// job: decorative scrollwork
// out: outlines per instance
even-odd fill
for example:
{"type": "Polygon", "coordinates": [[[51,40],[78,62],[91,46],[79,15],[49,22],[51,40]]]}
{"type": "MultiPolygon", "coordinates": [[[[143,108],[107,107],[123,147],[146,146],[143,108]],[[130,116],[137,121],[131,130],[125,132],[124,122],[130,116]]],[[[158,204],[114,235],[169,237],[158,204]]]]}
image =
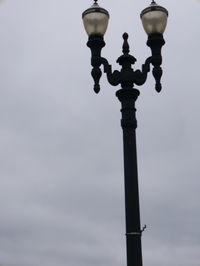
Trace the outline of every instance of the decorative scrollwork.
{"type": "Polygon", "coordinates": [[[108,63],[107,59],[103,58],[101,58],[101,61],[104,67],[104,73],[108,74],[107,75],[107,78],[110,84],[114,86],[116,86],[120,84],[120,72],[117,70],[116,70],[112,72],[112,66],[108,63]]]}
{"type": "Polygon", "coordinates": [[[101,51],[105,44],[102,36],[91,36],[88,42],[88,46],[91,48],[92,56],[91,63],[93,68],[91,73],[94,81],[94,90],[97,94],[100,90],[100,84],[99,84],[101,76],[102,76],[101,65],[103,65],[103,69],[107,76],[108,81],[111,85],[116,86],[120,84],[125,89],[129,88],[133,88],[135,84],[139,86],[143,85],[146,82],[148,74],[150,71],[150,67],[152,64],[153,68],[152,73],[155,79],[156,83],[155,88],[157,92],[160,92],[162,87],[161,84],[162,70],[161,66],[162,62],[161,49],[165,42],[162,35],[154,35],[149,38],[147,44],[152,50],[152,56],[148,57],[143,65],[141,70],[135,70],[131,67],[136,63],[136,58],[129,54],[130,50],[128,40],[128,34],[124,32],[123,37],[124,41],[123,43],[122,50],[123,54],[117,59],[117,63],[122,66],[121,71],[116,70],[112,72],[112,67],[106,58],[101,57],[101,51]]]}

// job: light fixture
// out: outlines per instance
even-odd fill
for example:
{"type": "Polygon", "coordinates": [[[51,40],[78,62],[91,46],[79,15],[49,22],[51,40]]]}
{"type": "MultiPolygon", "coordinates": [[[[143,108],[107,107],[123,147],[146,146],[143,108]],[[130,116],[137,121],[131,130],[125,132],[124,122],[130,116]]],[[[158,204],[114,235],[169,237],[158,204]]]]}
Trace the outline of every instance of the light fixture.
{"type": "Polygon", "coordinates": [[[109,19],[109,15],[108,11],[98,5],[97,1],[95,1],[95,2],[90,8],[83,12],[82,16],[84,25],[86,31],[89,36],[94,35],[99,35],[104,36],[105,33],[107,29],[109,19]]]}
{"type": "Polygon", "coordinates": [[[163,34],[165,30],[167,24],[168,12],[164,7],[157,5],[155,1],[152,1],[152,2],[149,7],[145,8],[141,13],[141,18],[143,26],[145,30],[148,35],[155,34],[163,34]]]}

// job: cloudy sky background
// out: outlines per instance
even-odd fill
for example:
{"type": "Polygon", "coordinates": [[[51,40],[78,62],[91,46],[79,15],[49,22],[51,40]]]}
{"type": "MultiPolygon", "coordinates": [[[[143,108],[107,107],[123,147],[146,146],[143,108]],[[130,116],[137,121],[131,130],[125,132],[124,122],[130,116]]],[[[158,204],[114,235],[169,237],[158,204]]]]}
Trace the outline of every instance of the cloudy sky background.
{"type": "MultiPolygon", "coordinates": [[[[4,266],[108,266],[126,265],[125,247],[122,140],[122,133],[120,127],[120,104],[115,96],[115,87],[109,86],[104,76],[102,80],[102,90],[98,96],[92,92],[93,83],[90,74],[90,52],[86,45],[87,37],[82,26],[81,13],[92,4],[92,1],[40,0],[4,0],[0,6],[0,189],[0,262],[4,266]]],[[[160,4],[166,7],[170,12],[169,23],[165,34],[166,44],[163,49],[164,63],[163,90],[161,94],[157,94],[154,89],[154,81],[150,74],[147,84],[140,88],[141,95],[137,103],[138,129],[138,151],[142,225],[147,223],[147,229],[143,236],[144,265],[153,266],[200,266],[200,201],[199,186],[200,122],[199,87],[200,79],[199,70],[200,48],[199,19],[200,2],[196,0],[168,1],[160,0],[160,4]]],[[[142,9],[148,5],[149,1],[130,1],[101,0],[100,4],[109,10],[111,17],[109,27],[105,37],[107,45],[102,52],[117,69],[115,61],[121,53],[122,33],[126,31],[130,34],[131,52],[138,58],[137,67],[141,66],[150,53],[149,49],[145,44],[147,38],[143,30],[139,15],[142,9]]]]}

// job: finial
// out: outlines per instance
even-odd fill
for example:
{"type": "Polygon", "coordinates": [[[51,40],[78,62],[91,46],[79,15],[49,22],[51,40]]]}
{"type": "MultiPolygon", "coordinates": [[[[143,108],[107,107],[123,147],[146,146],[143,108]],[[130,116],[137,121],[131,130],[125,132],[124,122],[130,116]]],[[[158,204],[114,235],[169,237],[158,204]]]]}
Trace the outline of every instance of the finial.
{"type": "Polygon", "coordinates": [[[127,33],[124,33],[123,36],[124,41],[123,46],[123,51],[124,55],[127,54],[129,54],[130,50],[129,51],[128,37],[129,37],[127,33]]]}
{"type": "Polygon", "coordinates": [[[98,0],[94,0],[95,2],[96,5],[98,0]]]}
{"type": "Polygon", "coordinates": [[[156,4],[157,3],[153,0],[152,1],[151,5],[152,4],[156,4]]]}

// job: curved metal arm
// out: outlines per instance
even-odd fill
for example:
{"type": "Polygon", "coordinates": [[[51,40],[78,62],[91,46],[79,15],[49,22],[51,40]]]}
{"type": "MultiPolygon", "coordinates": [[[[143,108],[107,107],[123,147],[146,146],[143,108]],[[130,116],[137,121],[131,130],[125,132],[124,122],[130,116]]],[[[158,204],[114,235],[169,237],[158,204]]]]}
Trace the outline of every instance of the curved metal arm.
{"type": "Polygon", "coordinates": [[[162,87],[160,80],[161,80],[162,74],[162,69],[160,66],[162,61],[162,57],[160,56],[154,57],[152,56],[146,59],[145,64],[142,65],[142,71],[138,70],[137,69],[134,73],[134,83],[137,85],[143,85],[146,81],[148,73],[149,71],[150,73],[150,66],[152,63],[153,67],[152,73],[156,82],[155,87],[156,91],[159,92],[161,91],[162,87]]]}
{"type": "Polygon", "coordinates": [[[123,55],[119,57],[117,61],[122,67],[121,71],[116,70],[112,72],[112,67],[105,58],[101,57],[101,51],[105,44],[102,36],[93,35],[89,37],[89,40],[87,44],[89,48],[90,46],[92,56],[91,63],[93,68],[91,73],[94,80],[94,90],[97,94],[100,90],[99,82],[102,75],[101,66],[102,64],[104,68],[104,71],[107,75],[108,82],[114,86],[121,84],[122,88],[132,88],[135,84],[141,86],[146,82],[147,76],[150,71],[150,65],[152,64],[153,68],[152,73],[155,79],[156,83],[155,87],[157,92],[160,92],[162,87],[161,84],[162,70],[161,66],[162,62],[161,49],[165,42],[163,38],[162,34],[153,34],[149,36],[147,44],[152,50],[152,56],[146,59],[145,63],[142,66],[142,70],[138,70],[134,71],[132,67],[136,62],[136,58],[130,55],[129,53],[128,34],[124,32],[123,37],[124,41],[123,46],[123,55]]]}
{"type": "Polygon", "coordinates": [[[142,71],[138,70],[137,69],[134,73],[134,83],[137,85],[143,85],[146,81],[148,73],[149,71],[150,73],[150,65],[152,62],[152,57],[150,57],[146,59],[145,64],[142,65],[142,71]]]}
{"type": "Polygon", "coordinates": [[[101,57],[92,57],[91,63],[93,67],[92,71],[91,73],[94,80],[94,90],[97,94],[100,90],[100,86],[99,82],[102,75],[102,70],[101,72],[100,66],[103,65],[104,69],[104,73],[108,74],[107,75],[107,78],[110,84],[114,86],[116,86],[120,84],[120,72],[116,70],[113,73],[112,71],[112,67],[105,58],[101,57]]]}
{"type": "Polygon", "coordinates": [[[107,75],[107,78],[110,84],[114,86],[116,86],[120,84],[120,72],[116,70],[112,73],[112,66],[109,64],[107,59],[105,58],[101,58],[101,63],[103,64],[104,68],[104,73],[108,74],[107,75]]]}

